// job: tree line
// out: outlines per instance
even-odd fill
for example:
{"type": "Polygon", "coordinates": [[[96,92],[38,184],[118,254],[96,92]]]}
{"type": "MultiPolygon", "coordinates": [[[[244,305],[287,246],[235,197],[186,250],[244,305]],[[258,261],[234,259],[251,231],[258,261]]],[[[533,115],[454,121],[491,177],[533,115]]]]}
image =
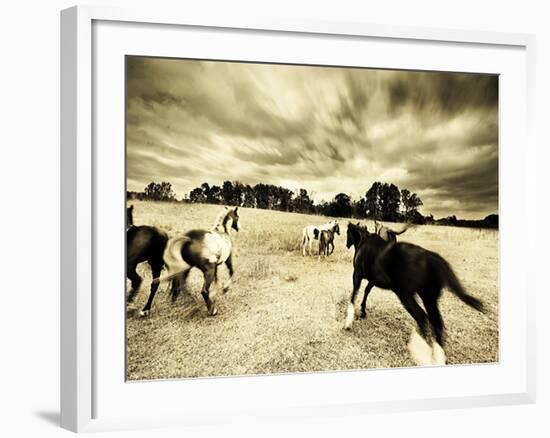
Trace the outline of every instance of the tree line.
{"type": "MultiPolygon", "coordinates": [[[[374,182],[365,194],[357,200],[353,200],[347,193],[339,193],[330,201],[315,203],[306,190],[302,188],[295,191],[279,186],[261,183],[254,185],[244,184],[238,181],[226,181],[220,186],[205,182],[191,190],[181,201],[189,203],[199,203],[216,204],[320,215],[334,217],[340,217],[398,222],[403,221],[418,224],[429,224],[489,228],[498,228],[498,215],[490,215],[482,220],[463,220],[452,216],[436,220],[432,215],[424,216],[417,209],[423,205],[419,195],[406,189],[400,189],[393,183],[374,182]]],[[[127,199],[133,199],[173,202],[177,201],[175,192],[169,182],[151,183],[141,192],[127,192],[127,199]]]]}
{"type": "Polygon", "coordinates": [[[220,186],[215,185],[211,186],[206,182],[190,191],[183,201],[194,203],[222,204],[235,206],[322,215],[335,217],[370,218],[389,221],[406,220],[414,220],[419,217],[418,207],[423,204],[418,195],[407,190],[400,190],[393,184],[375,182],[360,200],[353,200],[347,193],[339,193],[329,202],[324,201],[316,204],[311,198],[307,190],[302,188],[295,191],[279,186],[260,183],[253,186],[239,182],[226,181],[220,186]]]}
{"type": "MultiPolygon", "coordinates": [[[[375,182],[360,200],[353,200],[347,193],[339,193],[329,202],[323,201],[319,203],[315,203],[306,189],[290,190],[284,187],[269,184],[259,183],[253,186],[236,181],[226,180],[221,186],[209,184],[205,182],[191,190],[181,202],[217,204],[311,214],[316,214],[334,217],[367,218],[389,221],[407,220],[412,221],[418,220],[422,216],[417,210],[423,203],[416,193],[412,193],[406,189],[401,190],[393,184],[375,182]]],[[[176,195],[170,183],[166,182],[157,183],[152,182],[145,187],[143,192],[127,192],[128,199],[163,201],[176,201],[176,195]]]]}

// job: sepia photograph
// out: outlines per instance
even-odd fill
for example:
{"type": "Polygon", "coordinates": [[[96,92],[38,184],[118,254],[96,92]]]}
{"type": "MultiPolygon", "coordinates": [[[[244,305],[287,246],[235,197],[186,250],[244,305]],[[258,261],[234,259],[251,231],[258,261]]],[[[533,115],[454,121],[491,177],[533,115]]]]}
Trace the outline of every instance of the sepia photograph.
{"type": "Polygon", "coordinates": [[[325,66],[126,56],[126,377],[128,381],[461,365],[499,362],[499,78],[493,74],[397,70],[348,66],[325,66]]]}

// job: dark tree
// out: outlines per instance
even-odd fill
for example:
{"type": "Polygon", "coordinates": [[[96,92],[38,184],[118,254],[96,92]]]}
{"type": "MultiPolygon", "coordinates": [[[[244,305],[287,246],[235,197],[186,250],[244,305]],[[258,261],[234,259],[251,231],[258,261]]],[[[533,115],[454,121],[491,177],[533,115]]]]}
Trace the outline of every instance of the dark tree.
{"type": "Polygon", "coordinates": [[[314,211],[314,207],[313,202],[310,198],[307,190],[303,189],[299,189],[294,201],[294,207],[295,211],[303,213],[308,213],[314,211]]]}
{"type": "Polygon", "coordinates": [[[486,216],[483,220],[485,226],[489,228],[494,228],[498,229],[499,225],[499,216],[496,214],[493,214],[486,216]]]}
{"type": "Polygon", "coordinates": [[[211,192],[210,194],[211,189],[208,183],[206,182],[205,182],[201,184],[201,188],[203,192],[204,196],[206,200],[205,202],[210,202],[207,200],[211,199],[211,192]]]}
{"type": "Polygon", "coordinates": [[[330,204],[325,201],[323,201],[318,204],[314,206],[314,212],[317,214],[326,216],[330,216],[330,212],[331,204],[330,204]]]}
{"type": "Polygon", "coordinates": [[[406,219],[413,222],[421,217],[420,213],[418,211],[418,207],[422,206],[423,204],[422,200],[418,197],[416,193],[412,193],[407,189],[403,189],[401,192],[401,201],[403,206],[406,219]]]}
{"type": "Polygon", "coordinates": [[[259,183],[253,187],[254,196],[256,201],[256,207],[258,208],[265,209],[269,208],[269,186],[265,184],[259,183]]]}
{"type": "Polygon", "coordinates": [[[244,186],[243,193],[243,202],[242,206],[252,208],[256,207],[256,200],[254,195],[254,191],[251,186],[247,184],[248,185],[244,186]]]}
{"type": "Polygon", "coordinates": [[[202,188],[198,187],[194,189],[189,193],[189,201],[193,203],[204,203],[208,200],[207,199],[202,188]]]}
{"type": "Polygon", "coordinates": [[[234,194],[234,190],[233,185],[231,181],[224,181],[221,189],[222,193],[223,203],[227,205],[232,205],[234,194]]]}
{"type": "Polygon", "coordinates": [[[217,186],[218,185],[213,185],[209,190],[206,201],[207,203],[216,204],[221,204],[222,202],[222,192],[221,187],[217,186]]]}
{"type": "Polygon", "coordinates": [[[367,206],[366,199],[362,197],[357,201],[353,202],[352,207],[352,213],[353,217],[362,219],[367,217],[367,206]]]}
{"type": "Polygon", "coordinates": [[[366,208],[366,213],[367,217],[375,219],[380,219],[380,204],[381,188],[382,184],[379,182],[374,182],[366,194],[365,204],[366,208]]]}
{"type": "MultiPolygon", "coordinates": [[[[422,225],[427,223],[427,218],[424,217],[421,213],[416,210],[412,210],[408,215],[406,219],[408,222],[422,225]]],[[[433,216],[432,219],[433,221],[433,216]]]]}
{"type": "Polygon", "coordinates": [[[293,196],[293,192],[290,190],[283,187],[279,188],[279,206],[281,211],[291,211],[293,196]]]}
{"type": "Polygon", "coordinates": [[[381,217],[382,220],[390,221],[394,221],[399,220],[400,192],[397,186],[393,184],[384,183],[381,187],[379,201],[381,217]]]}
{"type": "Polygon", "coordinates": [[[244,195],[244,191],[245,187],[244,186],[241,182],[237,181],[233,183],[233,195],[231,203],[231,205],[240,206],[242,205],[244,195]]]}
{"type": "Polygon", "coordinates": [[[330,212],[330,216],[341,217],[350,217],[352,212],[351,200],[350,196],[344,193],[338,193],[331,204],[330,212]]]}
{"type": "Polygon", "coordinates": [[[145,199],[157,201],[176,201],[176,196],[172,188],[171,183],[165,182],[158,183],[152,182],[144,189],[145,199]]]}

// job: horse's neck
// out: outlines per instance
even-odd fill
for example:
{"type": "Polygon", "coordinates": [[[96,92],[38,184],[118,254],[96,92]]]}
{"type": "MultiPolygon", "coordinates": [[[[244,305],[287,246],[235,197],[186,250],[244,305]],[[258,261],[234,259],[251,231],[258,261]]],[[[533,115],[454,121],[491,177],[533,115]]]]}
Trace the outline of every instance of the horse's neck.
{"type": "Polygon", "coordinates": [[[222,225],[223,232],[229,236],[230,234],[230,228],[228,228],[228,225],[231,219],[227,216],[225,216],[223,220],[221,225],[222,225]]]}

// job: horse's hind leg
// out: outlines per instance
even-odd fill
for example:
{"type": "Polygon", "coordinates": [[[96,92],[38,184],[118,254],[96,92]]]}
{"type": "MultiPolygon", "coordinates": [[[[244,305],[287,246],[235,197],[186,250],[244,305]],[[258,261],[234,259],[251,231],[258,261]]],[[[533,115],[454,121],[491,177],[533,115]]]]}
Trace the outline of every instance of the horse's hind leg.
{"type": "Polygon", "coordinates": [[[399,293],[397,294],[401,302],[405,308],[409,313],[415,320],[417,324],[421,334],[423,338],[427,340],[429,335],[428,328],[428,317],[424,311],[416,301],[412,293],[404,292],[406,293],[399,293]]]}
{"type": "Polygon", "coordinates": [[[444,323],[440,312],[438,306],[437,298],[431,296],[421,296],[422,300],[426,309],[428,316],[430,322],[434,332],[435,339],[443,348],[445,341],[445,332],[444,323]]]}
{"type": "Polygon", "coordinates": [[[361,305],[361,318],[365,319],[367,315],[366,312],[366,306],[367,298],[374,285],[373,284],[369,282],[366,287],[364,293],[363,299],[361,305]]]}
{"type": "Polygon", "coordinates": [[[209,313],[212,317],[217,314],[217,310],[213,301],[210,296],[210,287],[214,281],[216,276],[216,265],[209,265],[203,270],[204,276],[204,283],[201,294],[205,301],[209,313]]]}
{"type": "Polygon", "coordinates": [[[172,281],[170,293],[172,304],[176,301],[180,293],[185,286],[186,280],[190,272],[191,268],[189,268],[184,271],[179,276],[174,278],[172,281]]]}
{"type": "Polygon", "coordinates": [[[429,332],[428,331],[428,317],[424,311],[416,301],[413,294],[407,291],[405,292],[396,292],[402,304],[409,313],[415,320],[420,332],[420,337],[414,329],[409,344],[409,349],[414,361],[419,365],[433,365],[433,354],[432,349],[428,343],[429,332]]]}
{"type": "Polygon", "coordinates": [[[230,255],[227,259],[225,263],[229,271],[229,279],[225,283],[222,288],[223,292],[227,293],[232,283],[232,278],[234,274],[234,271],[232,261],[232,256],[230,255]]]}
{"type": "Polygon", "coordinates": [[[437,299],[440,292],[425,296],[421,296],[428,315],[429,320],[433,329],[436,343],[433,347],[433,353],[434,365],[444,365],[446,361],[445,354],[443,349],[445,342],[445,329],[442,317],[438,307],[438,303],[437,299]]]}
{"type": "Polygon", "coordinates": [[[344,327],[346,330],[350,330],[355,316],[355,300],[357,293],[360,288],[362,279],[360,272],[356,269],[354,269],[353,276],[353,290],[350,302],[347,309],[346,318],[344,327]]]}
{"type": "Polygon", "coordinates": [[[132,302],[139,291],[140,286],[142,282],[142,278],[137,274],[136,269],[137,265],[132,264],[127,266],[127,276],[131,282],[131,290],[128,296],[127,301],[128,303],[132,302]]]}
{"type": "MultiPolygon", "coordinates": [[[[159,286],[159,282],[155,281],[156,282],[152,282],[149,296],[147,302],[144,307],[140,313],[140,316],[149,316],[153,302],[159,286]]],[[[154,262],[148,261],[152,271],[152,278],[155,279],[159,277],[161,273],[163,265],[162,261],[158,262],[154,262]]]]}

